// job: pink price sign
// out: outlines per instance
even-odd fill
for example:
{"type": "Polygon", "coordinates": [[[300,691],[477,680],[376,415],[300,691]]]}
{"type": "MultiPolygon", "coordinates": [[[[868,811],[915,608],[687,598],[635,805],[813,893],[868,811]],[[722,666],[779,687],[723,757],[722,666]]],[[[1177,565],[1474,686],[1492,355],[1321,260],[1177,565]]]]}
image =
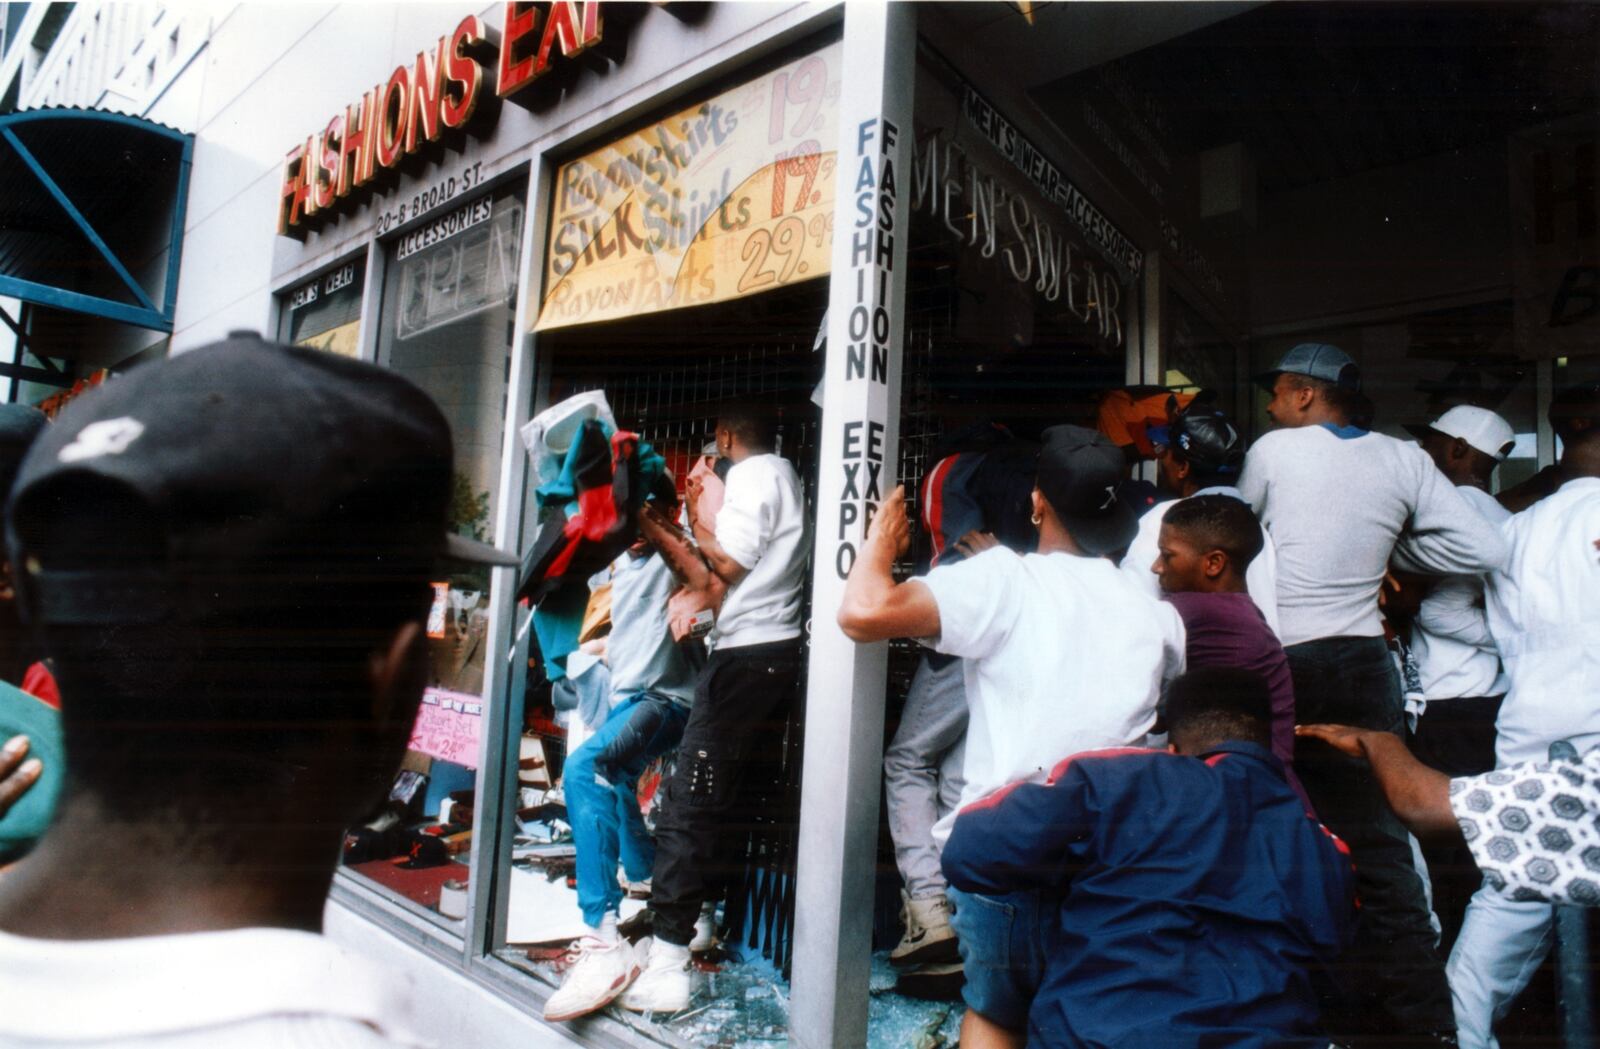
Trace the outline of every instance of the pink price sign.
{"type": "Polygon", "coordinates": [[[484,704],[480,696],[428,687],[424,693],[409,744],[409,749],[473,769],[477,766],[484,704]]]}

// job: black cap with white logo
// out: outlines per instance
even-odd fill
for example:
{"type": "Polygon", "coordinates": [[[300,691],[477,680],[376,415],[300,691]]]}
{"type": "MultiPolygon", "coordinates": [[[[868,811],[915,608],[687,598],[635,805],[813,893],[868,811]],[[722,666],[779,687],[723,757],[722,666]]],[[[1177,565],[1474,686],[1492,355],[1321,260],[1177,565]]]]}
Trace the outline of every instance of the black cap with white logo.
{"type": "Polygon", "coordinates": [[[1121,450],[1101,433],[1074,425],[1059,425],[1045,430],[1038,462],[1037,487],[1078,545],[1089,555],[1098,556],[1126,547],[1137,531],[1137,518],[1134,510],[1118,497],[1125,463],[1121,450]]]}
{"type": "Polygon", "coordinates": [[[516,565],[516,557],[446,532],[453,464],[450,427],[429,395],[393,371],[318,350],[267,343],[254,333],[234,333],[221,342],[135,369],[74,401],[34,443],[18,474],[7,513],[7,543],[19,576],[23,614],[34,621],[79,625],[187,621],[220,611],[237,613],[273,603],[275,591],[314,601],[317,589],[335,585],[358,594],[360,586],[410,580],[443,557],[485,564],[516,565]],[[133,567],[105,564],[61,538],[74,515],[95,514],[101,493],[117,494],[106,502],[142,522],[161,548],[145,563],[133,567]]]}

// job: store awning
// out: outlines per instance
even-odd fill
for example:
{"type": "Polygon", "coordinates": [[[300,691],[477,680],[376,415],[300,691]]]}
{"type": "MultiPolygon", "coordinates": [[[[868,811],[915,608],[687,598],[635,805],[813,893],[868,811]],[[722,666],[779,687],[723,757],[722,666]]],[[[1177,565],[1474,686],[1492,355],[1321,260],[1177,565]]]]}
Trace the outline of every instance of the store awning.
{"type": "Polygon", "coordinates": [[[77,108],[50,108],[0,115],[0,266],[0,294],[39,306],[166,332],[172,331],[193,136],[147,120],[119,113],[77,108]]]}

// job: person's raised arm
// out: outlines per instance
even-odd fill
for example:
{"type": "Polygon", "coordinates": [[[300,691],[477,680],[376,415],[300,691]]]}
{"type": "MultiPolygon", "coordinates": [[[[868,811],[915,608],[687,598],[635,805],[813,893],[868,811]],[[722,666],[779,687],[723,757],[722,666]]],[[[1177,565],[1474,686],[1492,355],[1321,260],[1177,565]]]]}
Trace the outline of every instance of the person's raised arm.
{"type": "Polygon", "coordinates": [[[897,486],[878,510],[869,527],[868,533],[849,575],[837,620],[844,633],[856,642],[869,642],[898,637],[925,638],[940,634],[939,608],[927,586],[916,580],[896,584],[892,574],[893,562],[908,549],[910,533],[903,486],[897,486]]]}
{"type": "Polygon", "coordinates": [[[1449,777],[1425,765],[1413,756],[1399,737],[1391,733],[1338,725],[1296,725],[1297,736],[1321,740],[1347,756],[1366,759],[1390,806],[1405,825],[1420,837],[1460,837],[1460,830],[1449,802],[1449,777]]]}
{"type": "Polygon", "coordinates": [[[1437,586],[1421,602],[1414,621],[1434,636],[1448,638],[1492,653],[1496,651],[1496,644],[1489,630],[1483,604],[1483,589],[1470,581],[1458,579],[1449,579],[1437,586]]]}
{"type": "Polygon", "coordinates": [[[1419,448],[1412,451],[1419,480],[1416,503],[1409,522],[1394,550],[1393,559],[1396,566],[1404,570],[1438,575],[1476,574],[1500,568],[1508,556],[1508,545],[1499,527],[1474,509],[1419,448]]]}
{"type": "Polygon", "coordinates": [[[690,589],[705,592],[713,592],[726,588],[721,579],[713,573],[699,552],[676,525],[662,516],[654,506],[647,504],[639,509],[637,521],[641,533],[661,555],[676,577],[690,589]]]}

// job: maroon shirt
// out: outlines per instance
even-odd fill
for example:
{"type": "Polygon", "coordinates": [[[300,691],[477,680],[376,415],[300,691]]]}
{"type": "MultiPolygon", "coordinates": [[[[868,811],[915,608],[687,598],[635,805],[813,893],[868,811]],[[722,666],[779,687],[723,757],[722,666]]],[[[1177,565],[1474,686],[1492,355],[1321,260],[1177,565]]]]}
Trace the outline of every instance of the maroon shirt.
{"type": "Polygon", "coordinates": [[[1179,613],[1186,631],[1186,669],[1227,668],[1252,671],[1264,678],[1271,697],[1271,750],[1283,763],[1291,784],[1311,808],[1293,768],[1295,710],[1292,680],[1284,649],[1248,593],[1216,593],[1182,592],[1163,595],[1179,613]]]}

